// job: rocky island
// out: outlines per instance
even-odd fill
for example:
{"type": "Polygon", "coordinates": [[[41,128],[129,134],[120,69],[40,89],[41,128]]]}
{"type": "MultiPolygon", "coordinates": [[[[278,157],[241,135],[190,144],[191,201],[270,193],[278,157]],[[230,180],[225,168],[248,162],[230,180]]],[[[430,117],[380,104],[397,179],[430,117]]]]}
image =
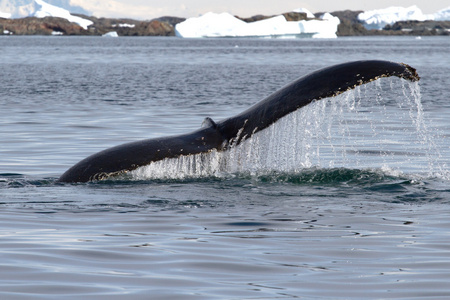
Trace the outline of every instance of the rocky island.
{"type": "MultiPolygon", "coordinates": [[[[450,7],[438,13],[446,16],[442,18],[424,16],[416,6],[404,9],[407,13],[420,12],[421,20],[392,21],[384,23],[383,18],[389,17],[389,12],[371,11],[372,15],[362,11],[336,11],[329,13],[319,13],[313,14],[306,10],[301,9],[275,16],[268,16],[258,15],[247,18],[229,15],[227,20],[231,20],[236,28],[229,29],[225,28],[224,32],[233,32],[232,36],[250,36],[242,33],[242,28],[257,28],[261,32],[261,26],[256,26],[270,23],[272,28],[278,26],[278,30],[273,34],[269,33],[268,36],[273,36],[293,28],[304,27],[309,27],[309,31],[304,29],[304,33],[314,32],[314,26],[322,27],[329,33],[331,28],[332,37],[353,36],[394,35],[428,36],[435,35],[450,35],[450,22],[447,16],[450,12],[450,7]],[[368,24],[376,20],[378,28],[370,28],[368,24]],[[363,12],[367,19],[361,19],[363,12]],[[327,27],[321,26],[328,22],[327,27]]],[[[41,0],[35,0],[40,10],[36,11],[33,16],[21,18],[9,18],[0,12],[0,35],[103,35],[114,32],[111,36],[184,36],[176,30],[178,24],[202,18],[192,18],[188,19],[168,16],[146,21],[122,18],[99,18],[82,14],[75,14],[61,8],[50,5],[41,0]],[[55,10],[59,13],[51,13],[55,10]]],[[[330,37],[330,34],[320,35],[315,37],[330,37]]],[[[216,27],[224,25],[216,20],[216,27]]],[[[194,34],[189,37],[198,37],[194,34]]],[[[264,33],[257,36],[264,36],[264,33]]]]}

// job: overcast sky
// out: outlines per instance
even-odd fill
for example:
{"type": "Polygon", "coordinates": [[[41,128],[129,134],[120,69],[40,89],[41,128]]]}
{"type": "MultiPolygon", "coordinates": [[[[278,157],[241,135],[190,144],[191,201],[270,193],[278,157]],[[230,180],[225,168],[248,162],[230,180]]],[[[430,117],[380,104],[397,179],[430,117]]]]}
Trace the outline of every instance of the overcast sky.
{"type": "Polygon", "coordinates": [[[281,13],[304,7],[314,13],[319,12],[350,9],[351,10],[368,10],[386,8],[392,6],[397,6],[408,7],[416,4],[425,14],[432,13],[450,6],[450,0],[343,0],[339,1],[321,0],[215,0],[102,0],[71,0],[71,5],[78,5],[92,12],[94,16],[101,17],[126,17],[140,19],[150,19],[163,16],[191,17],[200,15],[210,11],[217,12],[228,12],[232,14],[247,17],[258,14],[263,14],[268,15],[281,13]]]}

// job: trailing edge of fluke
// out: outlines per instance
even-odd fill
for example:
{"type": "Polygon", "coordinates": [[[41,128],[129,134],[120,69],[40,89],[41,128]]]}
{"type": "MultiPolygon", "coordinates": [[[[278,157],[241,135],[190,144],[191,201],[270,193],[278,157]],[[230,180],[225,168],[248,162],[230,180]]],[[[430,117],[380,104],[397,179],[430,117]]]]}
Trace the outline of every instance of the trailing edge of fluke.
{"type": "Polygon", "coordinates": [[[68,170],[59,178],[58,182],[86,182],[94,180],[100,180],[127,172],[163,159],[209,152],[214,149],[221,152],[232,146],[239,144],[242,140],[250,138],[253,134],[266,128],[284,116],[316,100],[335,96],[358,86],[375,80],[382,77],[396,76],[411,81],[416,81],[420,79],[415,69],[406,64],[377,60],[367,60],[344,63],[321,69],[298,79],[282,88],[238,115],[216,123],[208,117],[203,123],[202,128],[187,134],[143,140],[124,144],[101,151],[86,158],[76,164],[68,170]]]}

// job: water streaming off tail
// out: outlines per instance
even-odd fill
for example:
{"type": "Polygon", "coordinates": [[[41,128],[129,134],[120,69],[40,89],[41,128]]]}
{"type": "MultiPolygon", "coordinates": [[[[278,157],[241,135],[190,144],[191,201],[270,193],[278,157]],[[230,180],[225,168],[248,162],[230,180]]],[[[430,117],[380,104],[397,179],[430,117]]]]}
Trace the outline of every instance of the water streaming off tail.
{"type": "Polygon", "coordinates": [[[396,79],[387,78],[378,80],[335,97],[314,102],[286,116],[271,126],[225,152],[214,151],[204,154],[185,156],[175,159],[166,159],[132,171],[132,177],[138,179],[175,178],[179,179],[192,177],[221,176],[239,173],[254,175],[263,175],[275,172],[288,173],[297,173],[310,168],[337,168],[364,169],[368,168],[388,170],[392,173],[406,173],[426,175],[440,174],[445,176],[445,167],[438,164],[439,154],[435,145],[436,133],[431,134],[425,122],[418,84],[396,79]]]}

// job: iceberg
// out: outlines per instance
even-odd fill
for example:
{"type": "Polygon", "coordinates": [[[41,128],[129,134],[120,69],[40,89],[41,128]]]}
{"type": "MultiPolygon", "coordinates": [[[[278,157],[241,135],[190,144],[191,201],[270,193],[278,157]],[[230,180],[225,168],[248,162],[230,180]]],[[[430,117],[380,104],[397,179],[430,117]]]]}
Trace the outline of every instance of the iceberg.
{"type": "Polygon", "coordinates": [[[358,20],[362,21],[367,29],[383,29],[387,25],[391,25],[398,21],[406,21],[411,20],[424,21],[431,18],[428,16],[423,14],[421,10],[415,5],[406,8],[402,7],[389,7],[384,9],[372,10],[361,13],[358,16],[358,20]]]}
{"type": "Polygon", "coordinates": [[[313,38],[336,38],[337,36],[336,34],[338,25],[340,24],[339,18],[334,16],[329,13],[326,13],[319,17],[319,20],[300,21],[304,26],[303,30],[306,32],[317,32],[313,36],[313,38]]]}
{"type": "Polygon", "coordinates": [[[228,13],[217,13],[209,12],[199,17],[190,18],[180,23],[175,26],[175,33],[178,37],[189,38],[218,37],[292,37],[309,36],[321,38],[336,38],[337,27],[340,22],[338,18],[328,14],[324,17],[314,20],[292,21],[286,21],[285,17],[281,15],[255,22],[247,23],[239,19],[228,13]]]}
{"type": "Polygon", "coordinates": [[[118,33],[116,31],[112,31],[107,33],[106,33],[101,36],[103,37],[119,37],[118,33]]]}
{"type": "Polygon", "coordinates": [[[175,34],[180,37],[190,38],[203,37],[233,36],[240,28],[244,28],[246,23],[227,13],[216,14],[216,13],[209,12],[199,17],[189,18],[175,26],[175,34]]]}

